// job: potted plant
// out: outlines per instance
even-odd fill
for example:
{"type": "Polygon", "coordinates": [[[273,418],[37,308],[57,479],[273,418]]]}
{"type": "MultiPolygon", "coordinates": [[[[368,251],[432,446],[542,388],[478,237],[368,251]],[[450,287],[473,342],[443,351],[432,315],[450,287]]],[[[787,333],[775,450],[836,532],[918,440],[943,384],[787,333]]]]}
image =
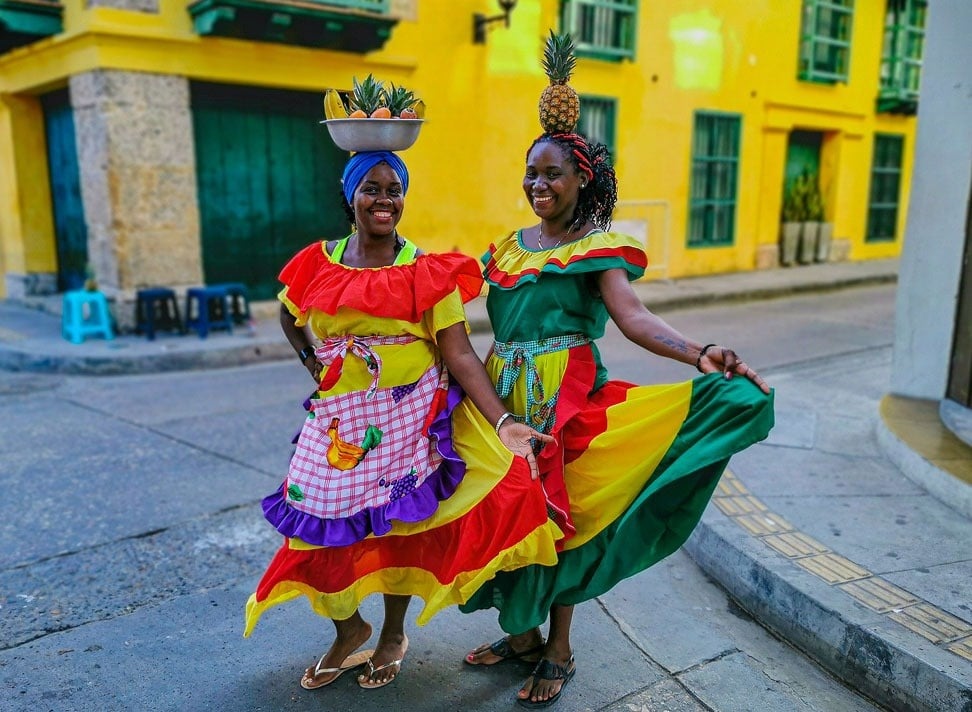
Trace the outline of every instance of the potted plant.
{"type": "Polygon", "coordinates": [[[794,182],[793,191],[798,195],[798,201],[802,208],[800,217],[802,224],[799,254],[798,259],[801,264],[808,264],[813,263],[816,257],[820,225],[824,213],[822,196],[819,189],[817,174],[805,170],[794,182]]]}
{"type": "Polygon", "coordinates": [[[829,260],[833,230],[833,223],[826,221],[825,213],[822,195],[816,181],[814,183],[814,195],[813,210],[810,217],[817,222],[818,228],[814,257],[816,262],[825,262],[829,260]]]}
{"type": "Polygon", "coordinates": [[[795,183],[789,186],[784,193],[781,217],[780,262],[783,266],[792,266],[796,260],[801,237],[803,214],[802,198],[794,189],[795,183]]]}

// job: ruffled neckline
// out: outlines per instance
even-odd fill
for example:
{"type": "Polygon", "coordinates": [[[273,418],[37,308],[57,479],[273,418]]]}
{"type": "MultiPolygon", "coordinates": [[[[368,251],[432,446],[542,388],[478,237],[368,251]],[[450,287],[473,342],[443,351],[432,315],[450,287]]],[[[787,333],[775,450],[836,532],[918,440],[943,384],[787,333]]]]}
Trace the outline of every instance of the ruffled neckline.
{"type": "Polygon", "coordinates": [[[524,282],[535,282],[541,274],[565,274],[601,271],[612,268],[624,268],[632,280],[643,276],[647,263],[643,245],[633,237],[620,233],[598,231],[571,242],[549,249],[533,250],[523,244],[521,229],[510,233],[497,244],[492,244],[482,259],[486,281],[491,285],[504,289],[511,289],[524,282]]]}
{"type": "Polygon", "coordinates": [[[302,317],[312,308],[333,315],[341,307],[350,308],[373,316],[397,319],[417,323],[428,309],[458,289],[463,303],[479,296],[484,279],[475,260],[461,253],[421,254],[408,263],[371,268],[350,267],[333,261],[326,251],[326,245],[322,240],[305,247],[280,271],[279,279],[285,286],[280,296],[295,307],[302,317]]]}

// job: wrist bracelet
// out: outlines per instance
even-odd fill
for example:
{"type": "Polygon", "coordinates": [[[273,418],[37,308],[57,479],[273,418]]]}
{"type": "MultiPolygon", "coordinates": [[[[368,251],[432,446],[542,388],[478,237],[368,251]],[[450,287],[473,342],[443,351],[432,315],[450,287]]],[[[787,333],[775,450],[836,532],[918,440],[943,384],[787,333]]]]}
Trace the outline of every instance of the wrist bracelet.
{"type": "Polygon", "coordinates": [[[309,356],[314,355],[315,351],[314,347],[308,346],[301,349],[298,353],[299,359],[303,364],[309,356]]]}
{"type": "Polygon", "coordinates": [[[695,364],[697,370],[701,373],[702,371],[701,364],[701,360],[710,348],[714,347],[718,344],[711,343],[704,346],[700,351],[695,364]]]}
{"type": "Polygon", "coordinates": [[[495,431],[498,436],[499,434],[500,428],[507,419],[514,416],[511,412],[507,411],[499,417],[495,425],[495,431]]]}

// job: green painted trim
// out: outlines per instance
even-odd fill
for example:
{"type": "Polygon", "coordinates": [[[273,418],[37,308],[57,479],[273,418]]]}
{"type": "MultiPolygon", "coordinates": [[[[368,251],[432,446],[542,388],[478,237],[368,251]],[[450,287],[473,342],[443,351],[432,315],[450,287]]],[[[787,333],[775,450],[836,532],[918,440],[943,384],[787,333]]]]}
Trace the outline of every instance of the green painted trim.
{"type": "Polygon", "coordinates": [[[725,247],[734,245],[738,217],[737,209],[739,190],[739,171],[742,136],[742,115],[737,113],[716,111],[695,111],[693,117],[692,152],[690,159],[690,183],[688,213],[688,219],[686,223],[686,247],[692,249],[711,247],[725,247]],[[713,197],[707,180],[702,187],[706,195],[695,198],[698,187],[695,182],[696,165],[717,164],[731,165],[732,197],[723,196],[713,197]],[[715,128],[714,121],[726,121],[733,122],[734,139],[733,154],[696,154],[696,148],[698,141],[697,133],[701,129],[710,132],[715,128]],[[716,239],[713,234],[715,215],[701,224],[701,238],[693,240],[693,234],[699,230],[698,218],[694,217],[697,211],[711,209],[715,211],[729,209],[731,213],[727,236],[716,239]],[[707,127],[700,125],[703,119],[715,120],[707,127]]]}
{"type": "Polygon", "coordinates": [[[801,9],[801,28],[798,49],[798,80],[824,84],[846,83],[849,79],[851,41],[853,32],[854,10],[853,0],[843,0],[839,2],[824,0],[804,0],[801,9]],[[847,18],[846,37],[837,36],[835,28],[830,35],[822,35],[817,32],[819,10],[828,10],[834,13],[843,15],[847,18]],[[828,45],[837,50],[838,54],[837,64],[840,65],[840,72],[831,67],[819,68],[816,61],[817,47],[821,45],[828,45]]]}
{"type": "Polygon", "coordinates": [[[62,15],[63,7],[58,3],[39,0],[32,1],[12,0],[0,0],[0,54],[59,33],[63,31],[62,15]]]}
{"type": "Polygon", "coordinates": [[[618,101],[617,97],[599,96],[585,94],[580,96],[581,106],[581,116],[579,131],[586,136],[605,144],[610,152],[612,159],[616,159],[616,137],[617,131],[618,101]],[[586,130],[585,117],[589,120],[592,115],[603,109],[604,114],[605,136],[594,136],[586,130]]]}
{"type": "Polygon", "coordinates": [[[276,2],[261,2],[257,0],[198,0],[187,7],[192,18],[195,31],[200,35],[230,37],[360,53],[370,52],[382,48],[390,37],[392,28],[399,22],[386,14],[390,7],[390,0],[345,0],[323,4],[319,7],[292,4],[284,0],[276,2]],[[340,4],[359,12],[334,10],[333,6],[340,4]]]}
{"type": "Polygon", "coordinates": [[[890,134],[876,133],[874,137],[865,238],[866,243],[883,242],[894,242],[897,238],[897,228],[901,189],[902,167],[904,155],[904,136],[899,134],[890,134]],[[882,190],[888,183],[890,179],[893,183],[893,194],[882,190]],[[891,226],[892,234],[879,230],[889,222],[891,226]],[[880,219],[890,215],[890,219],[880,219]]]}
{"type": "Polygon", "coordinates": [[[625,59],[634,60],[637,40],[637,20],[639,3],[634,0],[565,0],[561,3],[560,20],[560,31],[570,34],[575,44],[575,54],[580,57],[604,61],[619,62],[625,59]],[[591,34],[610,26],[605,15],[610,15],[610,19],[625,22],[628,29],[624,36],[605,41],[591,40],[591,34]],[[593,20],[585,22],[584,14],[594,14],[593,20]]]}

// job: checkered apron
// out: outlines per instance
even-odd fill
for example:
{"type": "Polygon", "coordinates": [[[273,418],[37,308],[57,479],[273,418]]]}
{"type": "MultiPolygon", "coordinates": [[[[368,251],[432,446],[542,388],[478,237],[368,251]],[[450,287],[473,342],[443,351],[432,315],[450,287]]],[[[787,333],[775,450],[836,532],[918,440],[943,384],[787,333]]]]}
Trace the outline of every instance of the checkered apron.
{"type": "Polygon", "coordinates": [[[311,409],[299,435],[295,453],[291,460],[287,483],[287,502],[296,509],[323,519],[336,519],[350,516],[366,508],[380,506],[407,495],[422,484],[442,461],[428,435],[428,428],[448,386],[448,375],[438,364],[433,364],[413,383],[387,388],[377,387],[382,362],[370,346],[379,344],[406,343],[416,337],[355,337],[333,340],[344,344],[325,344],[317,353],[331,359],[321,385],[335,369],[339,371],[345,356],[350,353],[365,360],[373,379],[368,388],[311,400],[311,409]],[[344,452],[374,441],[375,430],[380,431],[380,441],[368,449],[355,465],[353,458],[337,467],[329,463],[328,450],[342,449],[336,439],[345,445],[344,452]]]}

